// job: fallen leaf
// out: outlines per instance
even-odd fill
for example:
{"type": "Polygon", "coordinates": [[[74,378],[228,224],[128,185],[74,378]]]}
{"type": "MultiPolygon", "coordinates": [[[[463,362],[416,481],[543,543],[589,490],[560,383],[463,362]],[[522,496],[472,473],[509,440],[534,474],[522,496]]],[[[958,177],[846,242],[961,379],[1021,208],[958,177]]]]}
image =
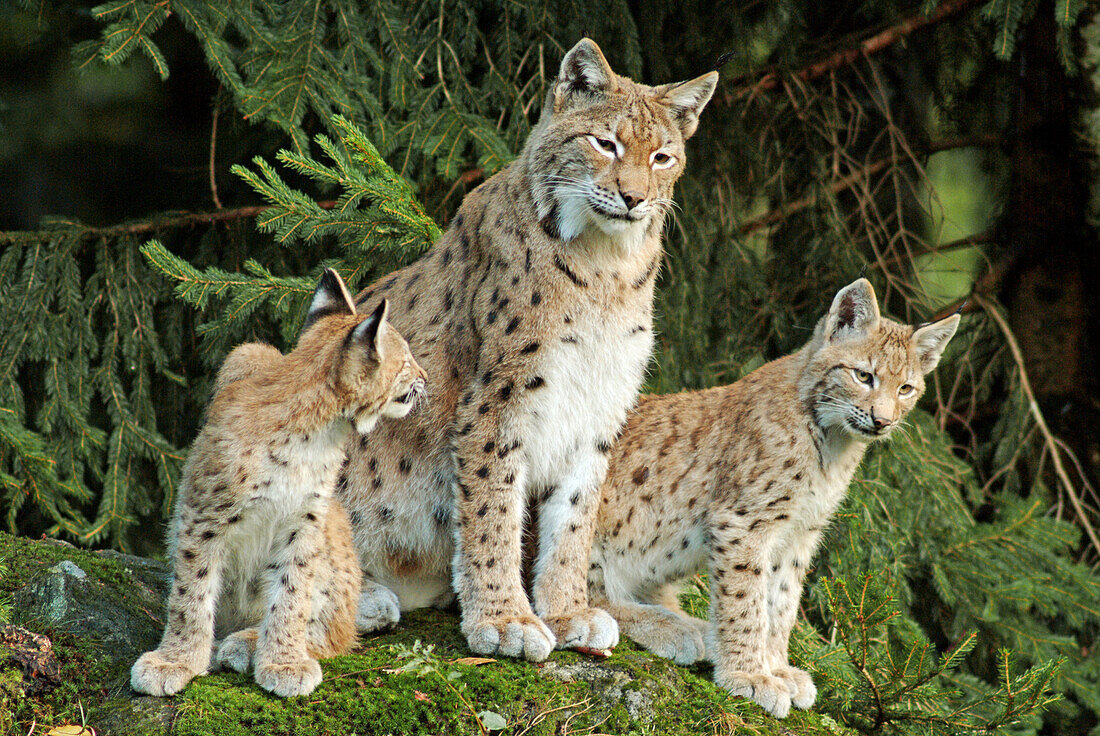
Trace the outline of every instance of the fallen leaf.
{"type": "Polygon", "coordinates": [[[605,659],[610,657],[612,653],[610,649],[597,649],[586,647],[576,647],[574,651],[590,656],[596,657],[601,659],[605,659]]]}
{"type": "Polygon", "coordinates": [[[431,697],[423,692],[414,689],[414,698],[419,701],[426,702],[431,702],[431,697]]]}
{"type": "Polygon", "coordinates": [[[497,660],[491,658],[475,657],[464,657],[452,661],[452,664],[457,664],[475,666],[496,662],[497,660]]]}
{"type": "Polygon", "coordinates": [[[485,710],[478,713],[478,717],[485,728],[490,731],[499,731],[507,728],[507,722],[504,717],[497,713],[492,711],[485,710]]]}

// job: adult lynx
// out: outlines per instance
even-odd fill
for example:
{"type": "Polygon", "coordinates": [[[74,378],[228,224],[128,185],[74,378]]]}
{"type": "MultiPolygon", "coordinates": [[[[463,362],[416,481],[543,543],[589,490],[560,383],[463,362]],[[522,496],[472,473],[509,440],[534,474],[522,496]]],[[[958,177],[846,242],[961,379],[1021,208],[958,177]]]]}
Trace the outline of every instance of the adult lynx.
{"type": "Polygon", "coordinates": [[[625,634],[656,653],[684,664],[708,657],[714,661],[716,681],[735,694],[751,698],[774,715],[784,717],[792,704],[803,709],[813,704],[817,692],[809,674],[788,664],[788,640],[796,615],[803,579],[823,530],[844,495],[869,442],[889,435],[915,404],[959,321],[958,315],[915,328],[880,317],[871,283],[862,279],[842,289],[802,350],[772,362],[733,384],[708,390],[642,398],[613,452],[597,526],[590,573],[591,598],[614,615],[625,634]],[[676,599],[680,581],[710,560],[711,622],[686,616],[676,599]]]}
{"type": "Polygon", "coordinates": [[[365,574],[359,622],[366,629],[392,625],[401,610],[448,601],[456,591],[462,608],[462,629],[472,650],[543,660],[554,646],[610,647],[618,641],[618,628],[610,615],[589,607],[585,581],[593,525],[609,451],[638,393],[651,352],[653,288],[660,261],[663,226],[673,187],[684,168],[684,146],[715,87],[716,72],[685,83],[648,87],[614,74],[594,42],[582,40],[566,56],[546,98],[542,115],[519,158],[468,195],[442,239],[423,258],[370,286],[358,299],[367,308],[388,297],[400,311],[393,319],[432,378],[429,401],[406,422],[383,424],[363,448],[352,451],[341,493],[350,515],[365,574]],[[537,501],[541,536],[533,582],[533,611],[521,580],[521,528],[527,502],[537,501]]]}

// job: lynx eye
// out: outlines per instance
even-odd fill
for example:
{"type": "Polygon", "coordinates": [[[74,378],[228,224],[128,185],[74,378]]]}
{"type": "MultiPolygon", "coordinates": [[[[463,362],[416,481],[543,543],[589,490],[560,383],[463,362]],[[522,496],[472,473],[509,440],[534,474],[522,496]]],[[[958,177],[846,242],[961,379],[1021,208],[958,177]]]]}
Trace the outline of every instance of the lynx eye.
{"type": "Polygon", "coordinates": [[[618,149],[615,141],[593,135],[589,135],[588,138],[591,144],[602,153],[607,154],[611,154],[613,157],[617,155],[618,149]]]}
{"type": "Polygon", "coordinates": [[[670,167],[674,162],[674,158],[670,155],[661,151],[659,151],[652,154],[650,158],[651,164],[654,168],[661,169],[670,167]]]}
{"type": "Polygon", "coordinates": [[[853,373],[858,381],[869,386],[873,386],[874,380],[874,376],[869,372],[858,368],[853,370],[853,373]]]}
{"type": "Polygon", "coordinates": [[[915,389],[915,387],[909,384],[904,384],[898,388],[898,395],[903,397],[910,395],[915,389]]]}

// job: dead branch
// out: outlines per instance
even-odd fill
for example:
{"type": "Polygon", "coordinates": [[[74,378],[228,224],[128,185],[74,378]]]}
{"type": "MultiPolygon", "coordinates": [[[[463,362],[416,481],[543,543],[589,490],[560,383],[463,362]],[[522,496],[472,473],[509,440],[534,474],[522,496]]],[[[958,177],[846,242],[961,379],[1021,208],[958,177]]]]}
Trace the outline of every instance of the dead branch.
{"type": "Polygon", "coordinates": [[[1025,365],[1023,356],[1015,337],[1003,315],[980,295],[975,293],[973,299],[996,323],[1000,329],[1012,354],[1018,370],[1022,389],[1028,402],[1029,409],[1048,449],[1053,463],[1055,473],[1061,483],[1068,498],[1076,513],[1079,522],[1098,554],[1100,554],[1100,539],[1091,524],[1062,461],[1062,455],[1058,440],[1049,429],[1030,384],[1025,365]]]}

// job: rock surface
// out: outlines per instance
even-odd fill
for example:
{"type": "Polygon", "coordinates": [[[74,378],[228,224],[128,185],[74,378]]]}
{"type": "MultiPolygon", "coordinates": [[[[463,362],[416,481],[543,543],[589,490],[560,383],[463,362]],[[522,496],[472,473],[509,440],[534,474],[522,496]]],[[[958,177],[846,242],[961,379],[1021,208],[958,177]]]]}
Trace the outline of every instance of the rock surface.
{"type": "Polygon", "coordinates": [[[554,652],[549,661],[537,665],[509,659],[487,660],[468,657],[454,613],[429,610],[411,613],[392,633],[363,637],[351,654],[323,661],[324,681],[310,696],[282,700],[259,689],[246,674],[219,673],[197,678],[175,698],[138,697],[128,686],[128,669],[138,654],[156,645],[160,635],[168,571],[163,562],[107,552],[90,553],[60,542],[27,540],[0,533],[0,560],[9,572],[0,583],[0,596],[11,599],[12,621],[56,657],[50,677],[29,687],[16,659],[0,653],[0,716],[0,733],[27,734],[34,722],[42,734],[59,725],[87,723],[101,736],[162,736],[282,734],[524,734],[845,734],[830,718],[800,711],[782,722],[771,718],[754,705],[728,696],[710,682],[708,667],[682,668],[624,643],[605,661],[570,652],[554,652]]]}

